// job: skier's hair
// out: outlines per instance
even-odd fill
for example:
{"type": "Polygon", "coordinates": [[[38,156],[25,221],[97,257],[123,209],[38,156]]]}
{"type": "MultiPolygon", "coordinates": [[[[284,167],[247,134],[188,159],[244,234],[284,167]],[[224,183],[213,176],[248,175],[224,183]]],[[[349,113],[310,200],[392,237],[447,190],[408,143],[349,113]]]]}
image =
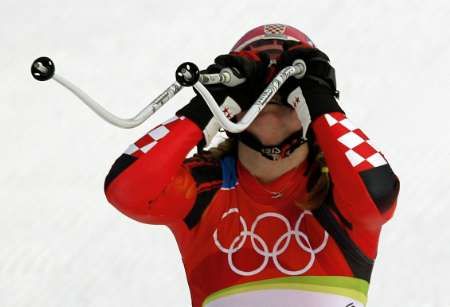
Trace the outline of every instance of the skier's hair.
{"type": "MultiPolygon", "coordinates": [[[[304,210],[311,210],[316,209],[323,204],[330,189],[330,180],[328,172],[328,168],[323,157],[323,154],[318,146],[312,142],[308,142],[309,150],[307,158],[308,165],[305,172],[308,177],[307,186],[308,196],[306,201],[299,202],[295,202],[296,205],[304,210]]],[[[228,138],[220,143],[215,147],[211,148],[208,150],[214,159],[219,159],[227,155],[233,155],[237,157],[237,153],[238,141],[234,138],[228,138]]]]}

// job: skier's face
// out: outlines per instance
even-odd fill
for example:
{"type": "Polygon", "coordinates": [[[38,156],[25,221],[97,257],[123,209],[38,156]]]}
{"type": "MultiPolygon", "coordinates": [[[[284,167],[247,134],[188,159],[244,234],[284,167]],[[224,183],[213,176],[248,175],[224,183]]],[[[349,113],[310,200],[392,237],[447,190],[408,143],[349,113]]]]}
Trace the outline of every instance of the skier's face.
{"type": "MultiPolygon", "coordinates": [[[[257,137],[263,144],[269,146],[278,144],[281,142],[293,133],[301,128],[301,123],[294,109],[280,102],[280,96],[276,95],[269,103],[246,130],[257,137]]],[[[238,114],[238,120],[242,117],[245,113],[238,114]]]]}

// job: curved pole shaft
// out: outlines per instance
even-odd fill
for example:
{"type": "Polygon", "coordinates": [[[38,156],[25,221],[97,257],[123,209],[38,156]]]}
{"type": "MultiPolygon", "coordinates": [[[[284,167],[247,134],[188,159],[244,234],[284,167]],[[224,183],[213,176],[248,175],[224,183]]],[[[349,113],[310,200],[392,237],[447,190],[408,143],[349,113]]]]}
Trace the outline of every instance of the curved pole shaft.
{"type": "Polygon", "coordinates": [[[179,92],[183,87],[177,82],[175,82],[171,85],[161,94],[143,109],[135,116],[127,119],[118,117],[107,110],[83,91],[69,81],[60,76],[55,74],[53,77],[54,80],[69,90],[74,94],[93,111],[102,118],[108,122],[120,128],[133,128],[140,125],[179,92]]]}

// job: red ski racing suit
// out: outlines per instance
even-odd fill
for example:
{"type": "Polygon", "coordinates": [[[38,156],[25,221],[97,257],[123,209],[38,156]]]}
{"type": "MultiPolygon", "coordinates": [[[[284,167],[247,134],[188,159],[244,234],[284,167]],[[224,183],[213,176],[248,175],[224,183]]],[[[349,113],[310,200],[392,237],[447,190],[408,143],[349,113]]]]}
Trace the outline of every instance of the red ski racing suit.
{"type": "Polygon", "coordinates": [[[108,201],[124,214],[142,223],[167,225],[175,235],[182,257],[190,289],[193,306],[306,306],[310,307],[351,306],[365,306],[370,278],[382,225],[391,218],[395,209],[399,182],[384,157],[361,130],[357,128],[340,111],[321,115],[313,121],[312,127],[330,172],[331,186],[329,194],[321,207],[310,212],[301,209],[293,203],[306,194],[305,162],[270,184],[262,184],[241,165],[235,156],[226,156],[219,161],[203,154],[185,160],[186,155],[202,138],[202,131],[186,117],[175,118],[154,129],[131,146],[115,163],[105,181],[105,191],[108,201]],[[284,197],[272,198],[270,191],[282,191],[284,197]]]}

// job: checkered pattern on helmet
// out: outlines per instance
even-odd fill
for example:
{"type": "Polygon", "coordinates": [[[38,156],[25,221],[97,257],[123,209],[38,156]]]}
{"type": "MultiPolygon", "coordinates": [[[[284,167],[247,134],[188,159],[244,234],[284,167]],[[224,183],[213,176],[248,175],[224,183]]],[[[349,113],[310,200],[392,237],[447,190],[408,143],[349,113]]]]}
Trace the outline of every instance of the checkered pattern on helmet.
{"type": "Polygon", "coordinates": [[[286,30],[286,26],[281,24],[271,24],[269,25],[265,25],[264,27],[264,31],[266,35],[281,34],[279,35],[284,34],[285,30],[286,30]]]}
{"type": "Polygon", "coordinates": [[[142,137],[137,141],[129,146],[125,153],[126,154],[131,155],[137,158],[145,154],[150,150],[157,144],[159,140],[166,136],[169,133],[174,122],[178,120],[184,120],[186,117],[173,117],[152,130],[142,137]]]}
{"type": "Polygon", "coordinates": [[[329,114],[325,114],[325,118],[329,126],[333,128],[333,132],[338,136],[337,141],[347,148],[345,154],[348,160],[358,171],[362,171],[388,164],[384,157],[375,147],[365,134],[360,129],[355,127],[346,117],[343,113],[333,113],[333,115],[329,114]]]}

